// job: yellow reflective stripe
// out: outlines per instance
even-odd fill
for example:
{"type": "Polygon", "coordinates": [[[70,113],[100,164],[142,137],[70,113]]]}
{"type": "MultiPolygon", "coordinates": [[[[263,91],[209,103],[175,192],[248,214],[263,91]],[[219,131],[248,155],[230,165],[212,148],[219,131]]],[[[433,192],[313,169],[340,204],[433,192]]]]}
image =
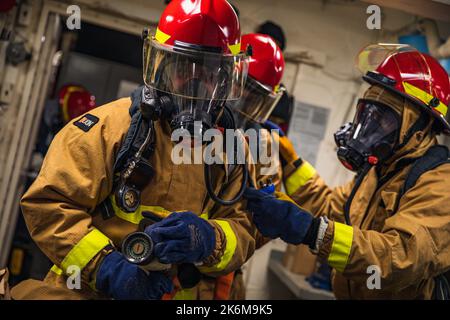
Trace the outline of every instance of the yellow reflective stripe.
{"type": "Polygon", "coordinates": [[[200,216],[200,218],[205,219],[203,220],[208,220],[209,218],[209,214],[207,211],[206,213],[202,213],[200,216]]]}
{"type": "MultiPolygon", "coordinates": [[[[435,97],[426,92],[419,88],[409,83],[405,82],[403,82],[403,86],[406,93],[411,95],[415,97],[423,102],[427,105],[429,105],[430,101],[435,98],[435,97]]],[[[448,108],[445,104],[440,101],[439,100],[439,105],[433,109],[437,110],[440,113],[444,116],[446,116],[448,109],[448,108]]]]}
{"type": "Polygon", "coordinates": [[[238,55],[240,53],[241,49],[241,43],[239,43],[232,45],[228,45],[228,46],[230,50],[233,55],[238,55]]]}
{"type": "Polygon", "coordinates": [[[164,44],[171,36],[165,33],[158,28],[156,29],[155,38],[159,43],[164,44]]]}
{"type": "Polygon", "coordinates": [[[153,213],[161,218],[165,218],[171,214],[172,212],[165,209],[165,208],[158,206],[145,206],[143,205],[138,207],[138,208],[135,212],[129,213],[123,211],[117,206],[114,195],[110,197],[112,206],[117,217],[134,224],[139,224],[143,218],[142,213],[144,211],[148,211],[153,213]]]}
{"type": "Polygon", "coordinates": [[[51,271],[58,275],[62,275],[63,271],[58,267],[59,266],[53,265],[51,269],[51,271]]]}
{"type": "Polygon", "coordinates": [[[110,243],[109,237],[107,237],[97,229],[94,229],[81,239],[70,251],[64,259],[61,264],[61,269],[65,272],[69,266],[73,265],[78,266],[81,270],[106,246],[110,243]]]}
{"type": "Polygon", "coordinates": [[[216,265],[209,267],[202,266],[198,267],[201,272],[205,273],[222,271],[228,266],[232,259],[236,250],[237,244],[237,238],[228,221],[220,220],[214,220],[221,228],[225,235],[226,239],[226,246],[223,254],[220,260],[216,265]]]}
{"type": "Polygon", "coordinates": [[[340,223],[336,222],[334,224],[334,236],[331,251],[329,255],[328,262],[331,267],[335,268],[338,272],[343,272],[347,264],[348,258],[351,250],[353,239],[353,227],[340,223]]]}
{"type": "Polygon", "coordinates": [[[178,290],[174,297],[173,296],[172,300],[196,300],[196,293],[195,288],[190,288],[192,289],[182,289],[178,290]]]}
{"type": "Polygon", "coordinates": [[[306,161],[304,161],[302,165],[293,173],[286,179],[285,184],[286,190],[288,195],[291,195],[301,187],[310,179],[316,174],[316,171],[314,167],[306,161]]]}

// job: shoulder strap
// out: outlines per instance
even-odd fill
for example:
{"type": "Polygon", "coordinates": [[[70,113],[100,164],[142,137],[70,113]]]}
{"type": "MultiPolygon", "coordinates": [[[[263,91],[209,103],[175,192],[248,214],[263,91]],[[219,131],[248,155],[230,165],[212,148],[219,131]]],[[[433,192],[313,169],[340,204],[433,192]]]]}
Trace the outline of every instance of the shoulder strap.
{"type": "MultiPolygon", "coordinates": [[[[397,201],[397,207],[398,207],[400,198],[410,189],[414,186],[422,174],[439,166],[445,163],[450,163],[450,156],[448,148],[442,145],[435,145],[428,150],[425,155],[417,159],[412,166],[405,180],[405,182],[400,192],[400,196],[397,201]]],[[[438,300],[450,300],[450,286],[448,281],[444,274],[442,274],[435,277],[435,288],[433,294],[433,299],[438,300]]]]}
{"type": "MultiPolygon", "coordinates": [[[[133,91],[130,97],[132,102],[129,111],[131,119],[131,123],[124,140],[119,149],[114,165],[114,175],[118,174],[125,169],[129,161],[143,144],[147,135],[149,129],[153,127],[152,121],[144,121],[144,120],[140,111],[141,94],[144,87],[142,86],[133,91]]],[[[98,206],[105,220],[113,217],[115,213],[110,200],[109,197],[102,201],[98,206]]],[[[154,145],[154,141],[147,146],[142,155],[147,158],[153,153],[154,145]]],[[[118,181],[118,175],[114,177],[113,184],[113,193],[116,188],[116,185],[118,181]]]]}
{"type": "MultiPolygon", "coordinates": [[[[131,118],[131,123],[125,138],[119,150],[114,166],[114,172],[119,172],[123,169],[126,164],[128,159],[135,153],[136,153],[144,141],[149,128],[153,124],[150,122],[144,121],[142,115],[140,111],[141,95],[143,89],[143,85],[134,91],[133,92],[130,97],[132,101],[129,111],[131,118]]],[[[144,152],[144,156],[148,156],[151,150],[147,150],[144,152]]]]}
{"type": "Polygon", "coordinates": [[[400,192],[400,198],[410,189],[414,186],[422,174],[435,168],[445,163],[450,163],[449,156],[449,151],[447,147],[443,145],[435,145],[430,148],[424,155],[416,160],[413,164],[405,180],[405,182],[400,192]]]}

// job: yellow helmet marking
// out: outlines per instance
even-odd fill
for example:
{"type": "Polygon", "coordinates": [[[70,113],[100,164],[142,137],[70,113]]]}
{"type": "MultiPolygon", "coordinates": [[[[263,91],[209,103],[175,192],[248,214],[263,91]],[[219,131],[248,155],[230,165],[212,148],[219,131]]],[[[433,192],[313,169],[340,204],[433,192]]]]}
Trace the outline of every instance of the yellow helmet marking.
{"type": "Polygon", "coordinates": [[[241,49],[241,43],[239,43],[232,45],[228,45],[228,46],[230,50],[233,55],[238,55],[240,53],[241,49]]]}
{"type": "Polygon", "coordinates": [[[158,28],[157,28],[155,36],[155,38],[159,43],[164,44],[171,36],[165,33],[158,28]]]}

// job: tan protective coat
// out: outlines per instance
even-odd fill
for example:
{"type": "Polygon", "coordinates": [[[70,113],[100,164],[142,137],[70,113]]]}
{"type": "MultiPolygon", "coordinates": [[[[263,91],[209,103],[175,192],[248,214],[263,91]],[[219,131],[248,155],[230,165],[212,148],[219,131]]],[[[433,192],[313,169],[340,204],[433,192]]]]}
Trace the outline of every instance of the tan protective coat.
{"type": "MultiPolygon", "coordinates": [[[[420,177],[415,186],[399,199],[399,193],[411,165],[402,168],[383,184],[377,186],[383,177],[388,175],[402,159],[420,157],[436,142],[434,136],[429,133],[430,125],[422,132],[417,132],[410,140],[381,170],[379,176],[373,167],[363,181],[355,196],[350,209],[350,216],[353,228],[353,238],[347,262],[342,273],[334,270],[333,289],[337,298],[344,299],[352,298],[361,299],[431,299],[434,286],[434,277],[450,270],[450,164],[445,164],[425,173],[420,177]],[[381,271],[381,289],[368,290],[367,281],[373,271],[368,272],[369,266],[378,266],[381,271]],[[399,200],[398,212],[393,210],[399,200]]],[[[290,195],[297,203],[317,216],[325,215],[331,219],[319,256],[324,259],[328,259],[332,250],[336,222],[344,223],[343,207],[354,185],[354,181],[336,188],[331,188],[316,174],[297,190],[290,195]]],[[[392,106],[397,110],[402,110],[403,121],[400,139],[402,141],[407,130],[415,121],[419,115],[414,106],[398,99],[379,88],[373,86],[365,97],[378,100],[392,106]]],[[[286,167],[284,173],[286,179],[295,171],[294,166],[286,167]]]]}
{"type": "MultiPolygon", "coordinates": [[[[23,197],[21,202],[23,213],[32,237],[47,256],[58,266],[74,246],[92,230],[96,228],[109,238],[115,247],[119,248],[124,237],[138,228],[137,224],[125,220],[117,216],[105,221],[95,209],[112,192],[113,166],[117,153],[130,125],[129,109],[131,102],[129,98],[123,98],[89,112],[100,119],[88,132],[84,132],[71,123],[58,133],[51,145],[39,175],[37,179],[23,197]]],[[[237,238],[235,251],[228,264],[223,269],[205,272],[212,277],[226,274],[238,269],[252,254],[255,248],[255,242],[251,223],[240,202],[230,207],[218,206],[208,198],[203,178],[203,165],[188,164],[174,165],[171,159],[172,144],[168,124],[155,122],[156,150],[150,160],[156,172],[154,179],[142,192],[141,204],[147,206],[157,206],[169,211],[191,211],[199,215],[208,213],[209,221],[216,230],[216,247],[213,253],[207,260],[209,266],[214,266],[222,259],[227,242],[227,236],[217,221],[226,221],[237,238]]],[[[77,298],[103,298],[100,294],[93,291],[88,285],[94,278],[95,272],[107,250],[103,250],[92,259],[82,271],[82,290],[65,290],[66,277],[57,275],[51,270],[41,286],[49,288],[45,292],[52,292],[46,298],[54,299],[77,298]]],[[[231,198],[236,194],[240,186],[241,175],[240,170],[234,170],[225,185],[226,170],[219,168],[212,173],[216,182],[216,193],[222,186],[227,188],[223,198],[231,198]]],[[[13,298],[39,299],[36,282],[24,282],[13,289],[13,298]]],[[[209,299],[213,297],[201,294],[201,283],[194,291],[194,296],[200,299],[209,299]]]]}

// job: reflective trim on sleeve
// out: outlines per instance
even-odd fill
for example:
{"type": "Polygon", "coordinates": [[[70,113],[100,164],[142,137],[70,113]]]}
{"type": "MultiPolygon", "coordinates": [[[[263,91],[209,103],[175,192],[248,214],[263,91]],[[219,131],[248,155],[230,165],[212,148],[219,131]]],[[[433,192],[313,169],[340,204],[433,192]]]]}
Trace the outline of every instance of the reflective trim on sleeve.
{"type": "Polygon", "coordinates": [[[343,272],[347,264],[349,255],[351,250],[353,239],[353,227],[340,223],[334,221],[334,234],[332,246],[331,251],[329,255],[328,262],[331,267],[335,268],[338,272],[343,272]]]}
{"type": "Polygon", "coordinates": [[[53,265],[51,269],[51,271],[58,275],[62,275],[63,273],[63,272],[57,265],[53,265]]]}
{"type": "Polygon", "coordinates": [[[200,271],[205,273],[212,272],[216,272],[224,270],[228,266],[232,259],[236,250],[237,244],[237,240],[236,236],[229,223],[229,222],[222,220],[214,220],[220,227],[224,233],[226,238],[226,246],[223,254],[219,262],[215,265],[210,267],[200,266],[199,269],[200,271]]]}
{"type": "Polygon", "coordinates": [[[196,290],[195,286],[194,288],[186,289],[182,289],[178,290],[172,300],[196,300],[196,290]]]}
{"type": "Polygon", "coordinates": [[[285,184],[286,190],[288,195],[291,195],[295,192],[301,187],[310,179],[316,174],[316,171],[314,167],[306,161],[304,161],[302,165],[295,171],[285,180],[285,184]]]}
{"type": "Polygon", "coordinates": [[[97,229],[94,229],[81,239],[70,251],[64,259],[61,264],[61,268],[65,273],[69,266],[73,265],[78,266],[81,270],[105,247],[111,243],[108,237],[107,237],[97,229]]]}

